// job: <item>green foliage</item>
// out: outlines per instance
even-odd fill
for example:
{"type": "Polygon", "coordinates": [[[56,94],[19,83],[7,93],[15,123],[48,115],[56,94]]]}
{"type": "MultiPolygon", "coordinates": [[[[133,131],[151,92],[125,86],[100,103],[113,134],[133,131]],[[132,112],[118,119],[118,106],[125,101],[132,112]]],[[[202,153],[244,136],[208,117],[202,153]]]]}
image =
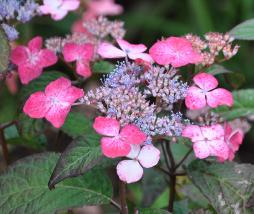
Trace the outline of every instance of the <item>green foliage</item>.
{"type": "Polygon", "coordinates": [[[254,209],[250,209],[246,207],[247,203],[252,195],[254,191],[254,182],[253,178],[254,174],[254,166],[249,164],[239,164],[231,162],[222,164],[216,162],[212,163],[205,161],[199,160],[195,160],[188,166],[187,171],[190,178],[208,200],[218,213],[224,214],[233,213],[250,214],[254,212],[254,209]]]}
{"type": "Polygon", "coordinates": [[[101,62],[97,62],[93,65],[92,69],[94,74],[95,73],[105,73],[107,74],[113,71],[114,67],[115,66],[111,63],[106,61],[99,61],[101,62]]]}
{"type": "Polygon", "coordinates": [[[145,208],[143,209],[139,209],[139,214],[169,214],[171,213],[165,210],[159,209],[155,209],[145,208]]]}
{"type": "Polygon", "coordinates": [[[241,23],[232,29],[229,33],[235,38],[241,40],[254,40],[254,19],[250,19],[250,20],[245,21],[241,23]]]}
{"type": "Polygon", "coordinates": [[[7,70],[9,62],[10,48],[8,40],[3,30],[3,29],[0,28],[0,73],[1,73],[7,70]]]}
{"type": "Polygon", "coordinates": [[[223,66],[218,64],[215,64],[213,65],[207,69],[207,73],[209,73],[213,75],[217,75],[222,74],[232,73],[233,72],[229,70],[223,66]]]}
{"type": "Polygon", "coordinates": [[[90,169],[100,162],[102,159],[101,149],[98,140],[95,139],[94,141],[77,140],[71,143],[61,155],[60,159],[59,159],[52,175],[49,182],[49,188],[53,188],[55,184],[59,183],[60,181],[65,179],[69,177],[73,177],[78,176],[83,174],[90,169]]]}
{"type": "Polygon", "coordinates": [[[245,89],[236,91],[233,92],[234,100],[234,106],[231,108],[230,108],[223,106],[216,109],[216,112],[220,114],[223,117],[228,120],[232,120],[236,118],[243,117],[249,117],[254,115],[254,90],[252,89],[245,89]]]}
{"type": "Polygon", "coordinates": [[[49,191],[47,184],[54,166],[59,156],[53,153],[44,153],[40,154],[34,155],[17,162],[12,166],[3,174],[0,177],[0,213],[3,214],[17,213],[36,214],[52,214],[59,210],[66,209],[72,207],[80,207],[84,205],[92,205],[110,203],[112,192],[111,185],[106,175],[101,172],[95,171],[90,171],[84,176],[77,178],[69,179],[56,186],[56,189],[49,191]]]}
{"type": "Polygon", "coordinates": [[[47,71],[49,72],[44,72],[40,77],[32,81],[27,85],[22,87],[19,94],[19,97],[21,101],[25,101],[31,94],[37,91],[43,91],[45,88],[50,82],[55,80],[59,78],[60,77],[64,76],[64,74],[56,71],[47,71]]]}

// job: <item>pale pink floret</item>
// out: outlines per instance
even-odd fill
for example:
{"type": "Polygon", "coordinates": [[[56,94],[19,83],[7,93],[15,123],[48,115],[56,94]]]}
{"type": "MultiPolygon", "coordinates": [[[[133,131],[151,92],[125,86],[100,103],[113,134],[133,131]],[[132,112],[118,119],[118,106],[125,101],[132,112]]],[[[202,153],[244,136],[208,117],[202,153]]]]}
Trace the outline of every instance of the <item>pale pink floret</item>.
{"type": "Polygon", "coordinates": [[[215,156],[220,158],[227,159],[228,157],[229,149],[227,144],[224,140],[224,129],[221,125],[217,124],[216,125],[199,127],[200,126],[194,125],[189,125],[183,130],[182,135],[184,137],[190,138],[193,143],[193,147],[194,151],[196,157],[202,159],[206,158],[209,156],[215,156]]]}
{"type": "Polygon", "coordinates": [[[132,145],[132,148],[130,152],[127,157],[134,160],[124,160],[119,162],[117,166],[117,173],[120,179],[125,182],[130,183],[132,183],[138,181],[142,178],[143,174],[143,169],[142,167],[146,168],[150,168],[154,166],[159,162],[160,156],[160,152],[157,148],[152,145],[145,145],[141,149],[139,145],[132,145]]]}
{"type": "Polygon", "coordinates": [[[12,63],[18,66],[18,73],[22,84],[27,84],[32,80],[40,76],[43,70],[43,68],[50,66],[56,63],[57,61],[57,57],[53,51],[46,49],[42,49],[42,38],[38,36],[29,41],[28,46],[28,47],[20,45],[13,49],[11,53],[11,59],[12,63]]]}
{"type": "Polygon", "coordinates": [[[146,140],[146,136],[139,128],[134,125],[130,124],[125,126],[120,131],[120,123],[115,119],[103,117],[97,117],[94,122],[93,126],[97,133],[101,134],[108,137],[102,137],[101,142],[102,151],[104,155],[110,158],[122,157],[128,155],[131,149],[131,145],[133,144],[137,144],[137,145],[141,144],[146,140]]]}
{"type": "Polygon", "coordinates": [[[89,78],[92,74],[90,67],[90,61],[92,60],[94,53],[94,49],[93,45],[88,43],[86,44],[66,43],[63,49],[63,53],[65,61],[67,62],[71,62],[76,61],[76,72],[80,75],[87,78],[88,76],[89,78]]]}
{"type": "Polygon", "coordinates": [[[25,114],[32,118],[46,118],[54,127],[59,128],[63,125],[66,118],[70,110],[72,105],[77,99],[81,98],[84,94],[83,90],[78,88],[71,85],[71,81],[62,77],[48,84],[44,92],[40,91],[33,94],[29,97],[24,106],[23,110],[25,114]]]}
{"type": "Polygon", "coordinates": [[[192,110],[200,109],[205,107],[207,105],[213,108],[215,108],[221,105],[226,105],[231,107],[233,104],[233,97],[231,92],[225,89],[221,88],[215,88],[218,86],[218,82],[216,78],[212,75],[207,73],[202,73],[198,74],[193,78],[195,85],[191,86],[188,90],[185,100],[186,107],[192,110]]]}
{"type": "Polygon", "coordinates": [[[121,5],[115,3],[114,0],[90,0],[88,4],[88,13],[94,14],[94,16],[98,16],[102,15],[103,16],[107,16],[112,15],[112,16],[121,14],[123,11],[123,9],[121,5]]]}
{"type": "Polygon", "coordinates": [[[43,0],[43,5],[39,7],[42,14],[50,14],[53,20],[60,20],[64,18],[68,13],[70,11],[76,10],[79,6],[80,2],[79,0],[43,0]]]}
{"type": "Polygon", "coordinates": [[[127,57],[133,60],[137,59],[141,59],[148,62],[152,62],[153,61],[150,55],[145,53],[143,52],[145,52],[147,48],[145,45],[141,44],[131,44],[128,42],[122,39],[117,39],[117,42],[121,49],[120,49],[109,43],[105,42],[104,42],[99,45],[98,52],[99,55],[104,58],[122,58],[127,57]]]}
{"type": "Polygon", "coordinates": [[[184,66],[188,64],[197,64],[201,62],[202,61],[202,57],[192,46],[191,42],[184,38],[178,37],[169,37],[169,38],[157,42],[150,48],[149,53],[155,62],[161,65],[171,65],[174,67],[179,67],[184,66]]]}
{"type": "Polygon", "coordinates": [[[229,148],[228,159],[220,158],[217,159],[221,162],[225,162],[223,161],[228,160],[232,161],[234,159],[236,151],[238,151],[239,148],[243,141],[244,135],[243,131],[239,129],[233,130],[229,124],[227,123],[225,123],[224,127],[225,133],[225,135],[224,139],[227,144],[229,148]]]}

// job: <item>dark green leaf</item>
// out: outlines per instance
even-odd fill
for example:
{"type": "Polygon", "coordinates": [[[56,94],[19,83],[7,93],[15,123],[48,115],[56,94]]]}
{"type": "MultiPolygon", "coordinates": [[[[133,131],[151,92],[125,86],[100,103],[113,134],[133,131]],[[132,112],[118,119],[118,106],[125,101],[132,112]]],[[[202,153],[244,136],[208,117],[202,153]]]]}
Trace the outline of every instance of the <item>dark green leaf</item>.
{"type": "Polygon", "coordinates": [[[207,69],[207,73],[209,73],[213,75],[216,75],[228,73],[232,73],[233,72],[227,69],[223,66],[216,64],[213,65],[207,69]]]}
{"type": "Polygon", "coordinates": [[[52,153],[44,153],[40,154],[34,155],[17,162],[12,166],[3,174],[0,177],[0,213],[3,214],[18,213],[35,214],[52,214],[59,210],[67,209],[71,207],[80,207],[84,205],[93,205],[109,203],[112,194],[111,183],[104,173],[97,171],[90,171],[84,176],[78,178],[68,179],[57,185],[56,188],[50,191],[47,185],[49,178],[59,156],[59,155],[52,153]]]}
{"type": "Polygon", "coordinates": [[[233,73],[229,73],[225,74],[225,78],[232,88],[233,87],[235,89],[237,89],[241,87],[245,81],[245,76],[241,73],[231,72],[233,73]]]}
{"type": "Polygon", "coordinates": [[[245,21],[241,23],[232,29],[229,33],[235,38],[241,40],[254,40],[254,19],[250,19],[250,20],[245,21]]]}
{"type": "Polygon", "coordinates": [[[190,178],[208,200],[218,213],[223,214],[233,213],[250,214],[254,212],[254,209],[247,209],[246,206],[247,203],[254,191],[254,166],[249,164],[239,164],[231,162],[222,164],[217,162],[213,163],[200,160],[194,160],[187,168],[187,172],[190,178]]]}
{"type": "Polygon", "coordinates": [[[236,118],[242,117],[246,117],[253,116],[254,114],[254,89],[243,89],[245,90],[241,90],[235,91],[233,92],[234,100],[234,106],[231,108],[230,108],[223,106],[216,109],[215,111],[221,115],[223,117],[228,120],[232,120],[236,118]]]}
{"type": "Polygon", "coordinates": [[[93,65],[92,69],[94,73],[104,73],[106,74],[112,72],[114,68],[114,65],[109,62],[105,61],[99,61],[101,62],[97,62],[93,65]]]}
{"type": "Polygon", "coordinates": [[[9,62],[10,48],[8,40],[3,30],[0,27],[0,73],[6,71],[8,67],[9,62]]]}
{"type": "Polygon", "coordinates": [[[139,214],[169,214],[171,213],[166,210],[158,209],[145,208],[143,209],[139,209],[139,214]]]}
{"type": "Polygon", "coordinates": [[[49,72],[44,72],[40,77],[32,81],[27,85],[22,87],[20,92],[19,97],[21,101],[25,101],[31,94],[37,91],[44,91],[45,88],[50,82],[55,80],[62,76],[64,76],[64,74],[56,71],[47,71],[49,72]]]}
{"type": "Polygon", "coordinates": [[[95,138],[95,140],[93,141],[78,140],[71,143],[65,150],[61,155],[60,159],[58,161],[50,179],[49,183],[49,187],[53,189],[54,185],[65,179],[69,177],[73,177],[81,175],[93,167],[99,162],[101,161],[103,157],[102,158],[101,149],[99,144],[99,140],[95,138]]]}

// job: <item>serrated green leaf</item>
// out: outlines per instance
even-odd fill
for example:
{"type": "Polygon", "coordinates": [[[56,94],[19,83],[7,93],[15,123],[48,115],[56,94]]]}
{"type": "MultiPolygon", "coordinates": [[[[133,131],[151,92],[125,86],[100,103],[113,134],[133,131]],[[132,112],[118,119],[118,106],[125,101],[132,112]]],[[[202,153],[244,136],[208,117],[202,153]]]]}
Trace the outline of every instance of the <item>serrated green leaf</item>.
{"type": "Polygon", "coordinates": [[[50,82],[55,80],[63,76],[65,76],[64,74],[56,71],[47,71],[49,72],[44,72],[40,77],[32,81],[27,85],[22,87],[19,94],[19,97],[21,101],[25,101],[31,94],[37,91],[44,91],[45,88],[50,82]]]}
{"type": "Polygon", "coordinates": [[[235,91],[233,93],[234,99],[234,103],[233,107],[229,108],[225,106],[222,106],[216,109],[215,108],[215,112],[219,113],[222,117],[228,120],[232,120],[236,118],[242,117],[246,117],[253,116],[254,114],[254,89],[245,89],[241,90],[235,91]]]}
{"type": "Polygon", "coordinates": [[[10,48],[8,40],[5,33],[4,33],[3,29],[0,28],[0,73],[6,71],[8,67],[9,62],[10,48]]]}
{"type": "Polygon", "coordinates": [[[69,177],[73,177],[78,176],[83,174],[93,167],[102,160],[101,147],[100,149],[99,141],[95,140],[95,141],[76,140],[69,145],[61,155],[61,156],[56,165],[49,182],[49,187],[51,188],[58,183],[63,180],[69,177]]]}
{"type": "Polygon", "coordinates": [[[101,62],[97,62],[93,65],[92,69],[94,74],[95,73],[102,73],[106,74],[112,72],[114,68],[114,65],[109,62],[105,61],[99,61],[101,62]]]}
{"type": "Polygon", "coordinates": [[[139,209],[139,214],[169,214],[171,213],[166,210],[158,209],[145,208],[143,209],[139,209]]]}
{"type": "Polygon", "coordinates": [[[243,22],[236,26],[229,32],[231,36],[232,36],[236,39],[243,40],[254,40],[254,19],[250,19],[248,20],[243,22]]]}
{"type": "Polygon", "coordinates": [[[84,176],[66,180],[57,185],[55,189],[49,191],[47,184],[54,167],[59,156],[54,153],[43,153],[28,157],[13,164],[5,173],[0,176],[0,213],[3,214],[17,213],[22,214],[53,214],[58,210],[67,209],[71,207],[80,207],[84,205],[93,205],[109,203],[112,194],[111,183],[104,173],[97,171],[90,171],[84,176]]]}
{"type": "Polygon", "coordinates": [[[93,128],[92,127],[92,122],[84,113],[76,112],[70,112],[64,124],[61,128],[62,131],[68,135],[74,138],[81,136],[85,136],[83,137],[90,136],[95,136],[97,135],[93,128]]]}
{"type": "Polygon", "coordinates": [[[199,189],[202,193],[209,201],[216,211],[221,214],[237,213],[246,214],[250,214],[254,212],[254,209],[249,209],[245,207],[247,203],[254,191],[254,166],[249,164],[239,164],[231,162],[229,163],[223,163],[223,164],[215,162],[213,163],[205,161],[199,160],[194,160],[187,168],[187,172],[189,176],[192,181],[199,189]]]}

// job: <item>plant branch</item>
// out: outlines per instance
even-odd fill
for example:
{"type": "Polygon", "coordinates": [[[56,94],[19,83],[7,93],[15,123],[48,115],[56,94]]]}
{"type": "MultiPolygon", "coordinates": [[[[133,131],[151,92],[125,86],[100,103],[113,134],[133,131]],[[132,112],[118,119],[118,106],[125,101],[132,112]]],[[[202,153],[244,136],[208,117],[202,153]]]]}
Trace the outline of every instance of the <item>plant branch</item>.
{"type": "Polygon", "coordinates": [[[168,154],[167,156],[166,150],[164,146],[164,142],[161,143],[162,150],[166,165],[169,171],[171,170],[171,168],[168,158],[168,154]]]}
{"type": "Polygon", "coordinates": [[[120,210],[121,210],[121,205],[117,203],[117,202],[112,199],[111,198],[110,202],[113,206],[120,210]]]}
{"type": "Polygon", "coordinates": [[[9,160],[8,148],[7,146],[4,135],[3,129],[1,127],[0,132],[0,143],[2,147],[2,151],[4,159],[6,163],[7,166],[9,162],[9,160]]]}
{"type": "Polygon", "coordinates": [[[120,196],[121,208],[121,214],[128,214],[128,208],[126,200],[126,185],[123,181],[119,180],[119,192],[120,196]]]}
{"type": "Polygon", "coordinates": [[[177,165],[176,163],[175,170],[179,168],[182,164],[188,157],[191,153],[192,151],[192,147],[179,162],[177,165]]]}

